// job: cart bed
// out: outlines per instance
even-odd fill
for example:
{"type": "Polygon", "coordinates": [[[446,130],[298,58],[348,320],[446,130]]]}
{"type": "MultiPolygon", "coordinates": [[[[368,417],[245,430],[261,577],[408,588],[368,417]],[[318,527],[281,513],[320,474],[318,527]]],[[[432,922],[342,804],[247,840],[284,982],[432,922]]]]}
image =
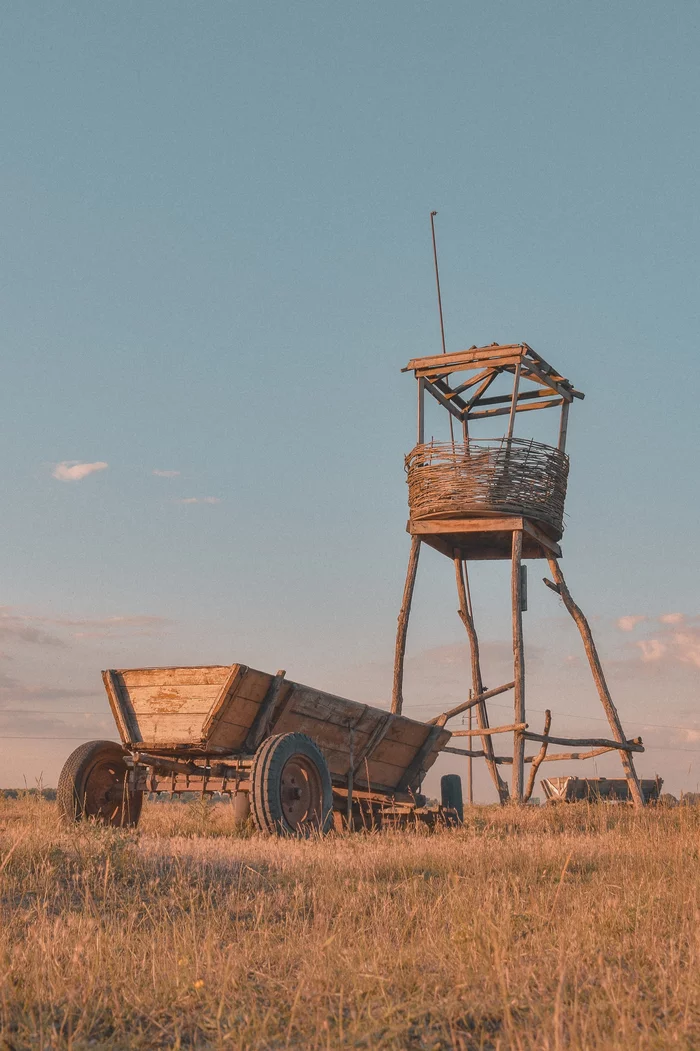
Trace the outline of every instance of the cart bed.
{"type": "Polygon", "coordinates": [[[264,714],[268,733],[297,732],[308,734],[322,748],[333,777],[346,778],[351,767],[356,770],[356,782],[378,789],[404,789],[413,783],[417,774],[430,768],[451,734],[445,730],[287,680],[240,664],[216,666],[109,670],[102,675],[123,743],[131,749],[155,752],[159,754],[220,755],[247,754],[254,746],[255,735],[264,714]]]}

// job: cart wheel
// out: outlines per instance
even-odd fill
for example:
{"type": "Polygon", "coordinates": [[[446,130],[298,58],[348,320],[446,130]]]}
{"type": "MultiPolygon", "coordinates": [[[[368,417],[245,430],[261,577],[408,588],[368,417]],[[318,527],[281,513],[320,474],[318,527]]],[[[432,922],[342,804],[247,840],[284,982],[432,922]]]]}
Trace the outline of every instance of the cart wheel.
{"type": "Polygon", "coordinates": [[[129,769],[124,760],[125,750],[118,744],[108,741],[92,741],[78,747],[69,757],[60,774],[57,791],[57,800],[59,812],[64,821],[69,822],[92,819],[101,824],[119,827],[135,826],[139,820],[143,799],[143,791],[129,791],[128,780],[129,769]]]}
{"type": "Polygon", "coordinates": [[[311,738],[301,733],[275,734],[265,740],[256,753],[252,771],[251,811],[257,828],[267,833],[305,836],[315,831],[323,833],[328,831],[332,821],[332,784],[327,764],[321,751],[311,738]]]}

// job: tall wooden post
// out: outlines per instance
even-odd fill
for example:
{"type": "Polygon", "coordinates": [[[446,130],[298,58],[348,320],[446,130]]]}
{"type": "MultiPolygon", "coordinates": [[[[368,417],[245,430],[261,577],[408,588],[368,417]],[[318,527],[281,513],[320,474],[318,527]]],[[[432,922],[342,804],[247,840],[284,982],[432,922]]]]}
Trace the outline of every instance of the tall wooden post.
{"type": "MultiPolygon", "coordinates": [[[[481,671],[478,639],[468,602],[464,575],[466,570],[457,551],[454,560],[459,601],[459,614],[464,624],[469,639],[472,676],[472,690],[475,698],[484,692],[481,671]]],[[[491,735],[486,734],[481,739],[486,762],[498,793],[500,803],[507,803],[509,796],[508,786],[501,777],[496,762],[491,735]]],[[[476,708],[478,729],[488,729],[489,725],[487,709],[484,701],[480,701],[476,708]]]]}
{"type": "MultiPolygon", "coordinates": [[[[514,723],[520,724],[525,722],[525,684],[524,651],[522,620],[522,550],[523,534],[522,530],[513,530],[512,541],[511,592],[512,606],[512,634],[514,665],[514,723]]],[[[524,803],[524,760],[525,740],[521,732],[515,730],[514,741],[512,787],[512,800],[517,803],[524,803]]]]}
{"type": "Polygon", "coordinates": [[[405,651],[409,617],[419,558],[421,541],[419,537],[413,535],[402,602],[398,620],[395,649],[394,670],[391,709],[392,713],[400,714],[402,710],[403,698],[402,689],[405,651]]]}
{"type": "MultiPolygon", "coordinates": [[[[590,628],[586,618],[571,596],[556,558],[548,554],[548,561],[557,590],[580,632],[593,677],[604,709],[615,740],[624,745],[626,741],[617,710],[610,694],[590,628]]],[[[634,764],[631,753],[621,749],[620,756],[627,779],[631,797],[636,807],[640,808],[644,806],[644,798],[634,764]]]]}

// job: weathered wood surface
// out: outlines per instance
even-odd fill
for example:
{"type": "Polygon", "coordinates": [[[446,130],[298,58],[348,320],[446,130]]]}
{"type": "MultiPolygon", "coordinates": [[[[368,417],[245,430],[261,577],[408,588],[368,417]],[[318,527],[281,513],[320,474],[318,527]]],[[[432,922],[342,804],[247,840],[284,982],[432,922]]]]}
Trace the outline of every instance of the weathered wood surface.
{"type": "MultiPolygon", "coordinates": [[[[625,742],[625,736],[618,713],[611,696],[588,622],[585,616],[573,599],[566,584],[560,567],[556,558],[549,556],[548,561],[555,585],[568,611],[578,627],[601,702],[616,740],[621,743],[625,742]]],[[[631,797],[636,807],[640,808],[644,806],[644,798],[632,757],[625,747],[619,749],[621,760],[629,785],[631,797]]]]}
{"type": "Polygon", "coordinates": [[[440,721],[442,724],[455,716],[471,709],[477,705],[489,699],[513,688],[515,684],[514,681],[498,687],[493,688],[475,697],[471,697],[466,701],[461,703],[455,707],[427,721],[430,724],[434,724],[440,721]]]}
{"type": "Polygon", "coordinates": [[[402,601],[397,623],[392,694],[391,712],[401,714],[403,701],[403,680],[406,643],[409,619],[416,576],[419,559],[421,542],[419,537],[414,536],[411,540],[411,547],[402,601]]]}
{"type": "Polygon", "coordinates": [[[495,727],[491,727],[480,729],[456,730],[451,732],[453,737],[470,737],[491,735],[500,733],[521,731],[527,729],[529,723],[523,722],[495,727]]]}
{"type": "Polygon", "coordinates": [[[523,531],[515,530],[512,539],[511,593],[512,607],[512,639],[514,666],[514,721],[519,724],[514,737],[513,768],[511,796],[516,803],[524,802],[524,753],[525,743],[522,731],[527,729],[525,718],[525,670],[522,616],[522,574],[521,569],[523,541],[523,531]]]}
{"type": "Polygon", "coordinates": [[[268,732],[305,732],[321,746],[335,780],[354,776],[355,786],[379,785],[393,790],[406,781],[412,789],[418,773],[429,769],[451,734],[442,727],[436,727],[287,680],[281,672],[276,676],[240,665],[209,668],[128,669],[104,673],[105,684],[123,743],[147,750],[194,754],[249,754],[268,732]]]}
{"type": "MultiPolygon", "coordinates": [[[[472,691],[475,696],[483,695],[484,691],[480,662],[479,644],[467,591],[467,570],[458,556],[454,560],[459,606],[458,613],[468,635],[472,678],[472,691]]],[[[509,795],[509,788],[500,775],[495,760],[492,741],[488,735],[483,735],[482,742],[485,758],[501,803],[507,802],[509,795]]],[[[489,727],[488,713],[483,698],[476,707],[477,722],[480,729],[485,729],[489,727]]]]}
{"type": "MultiPolygon", "coordinates": [[[[542,744],[540,751],[536,756],[530,757],[531,767],[527,786],[525,791],[524,802],[527,803],[530,799],[534,788],[537,772],[541,763],[545,761],[549,742],[546,739],[542,744]]],[[[551,712],[548,708],[545,712],[545,716],[543,736],[547,739],[551,726],[551,712]]],[[[528,758],[524,758],[523,763],[527,762],[528,758]]]]}
{"type": "Polygon", "coordinates": [[[522,736],[528,740],[537,741],[573,747],[597,747],[628,752],[645,752],[641,738],[632,739],[625,741],[616,741],[599,738],[584,738],[576,739],[540,734],[529,731],[523,731],[522,736]]]}

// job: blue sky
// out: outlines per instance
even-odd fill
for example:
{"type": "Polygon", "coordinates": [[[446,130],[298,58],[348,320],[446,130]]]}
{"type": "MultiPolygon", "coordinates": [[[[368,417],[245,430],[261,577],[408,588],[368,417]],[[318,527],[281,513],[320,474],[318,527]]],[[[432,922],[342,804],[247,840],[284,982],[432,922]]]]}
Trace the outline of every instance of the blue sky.
{"type": "MultiPolygon", "coordinates": [[[[699,141],[698,9],[689,3],[319,3],[153,3],[8,3],[0,36],[1,132],[2,459],[3,509],[0,722],[1,782],[54,780],[74,741],[14,738],[113,735],[99,676],[100,668],[141,664],[243,661],[358,698],[384,703],[388,697],[395,626],[408,551],[403,456],[414,442],[414,381],[399,370],[413,356],[440,351],[427,215],[436,208],[448,347],[527,340],[588,395],[574,407],[564,572],[600,639],[626,727],[655,747],[639,760],[642,773],[661,773],[675,792],[700,782],[700,632],[697,555],[699,141]],[[79,480],[54,478],[57,463],[108,463],[79,480]],[[644,616],[627,632],[617,621],[644,616]]],[[[422,562],[409,647],[407,701],[426,716],[463,691],[464,644],[448,561],[428,552],[422,562]]],[[[604,730],[596,704],[567,618],[532,563],[527,638],[532,663],[530,707],[555,707],[558,730],[604,730]]],[[[508,670],[507,567],[487,566],[475,570],[479,623],[494,664],[487,681],[508,670]]]]}

